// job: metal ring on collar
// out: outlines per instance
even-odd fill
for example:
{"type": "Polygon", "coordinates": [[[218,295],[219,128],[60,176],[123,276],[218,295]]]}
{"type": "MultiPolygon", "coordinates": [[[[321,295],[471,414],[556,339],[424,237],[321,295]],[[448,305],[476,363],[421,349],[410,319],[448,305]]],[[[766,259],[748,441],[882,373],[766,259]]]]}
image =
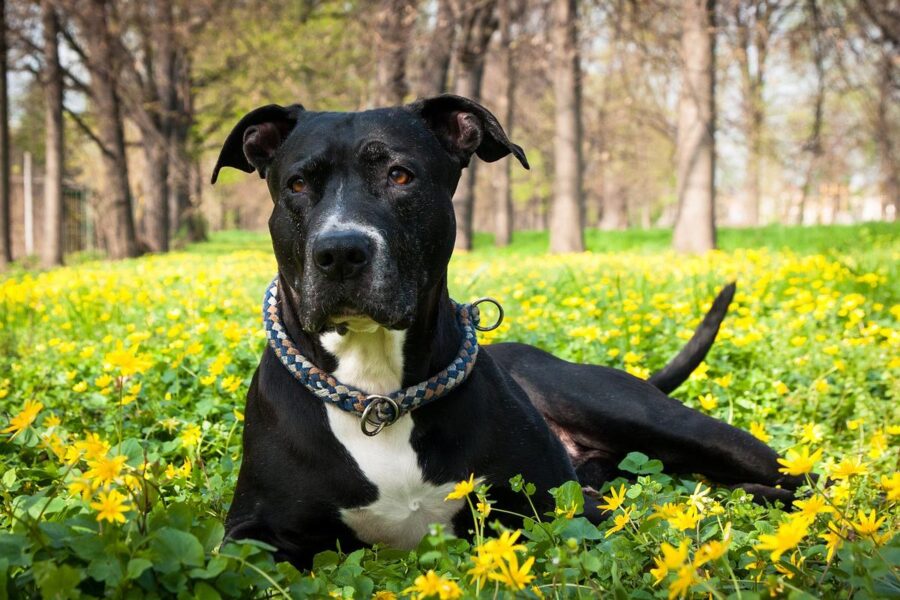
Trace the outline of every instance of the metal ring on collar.
{"type": "Polygon", "coordinates": [[[493,325],[485,327],[478,324],[474,325],[476,330],[485,332],[487,331],[491,331],[498,328],[502,324],[504,317],[504,312],[502,306],[496,299],[489,297],[485,297],[476,300],[471,303],[472,308],[476,308],[479,304],[487,302],[494,305],[497,309],[499,314],[497,320],[493,325]]]}
{"type": "Polygon", "coordinates": [[[367,397],[368,403],[362,414],[360,423],[362,432],[368,436],[374,436],[381,432],[385,427],[392,424],[398,420],[400,416],[400,408],[396,401],[387,396],[374,394],[367,397]],[[384,420],[380,414],[380,409],[385,405],[389,406],[391,411],[391,417],[384,420]],[[371,425],[372,429],[367,428],[371,425]]]}

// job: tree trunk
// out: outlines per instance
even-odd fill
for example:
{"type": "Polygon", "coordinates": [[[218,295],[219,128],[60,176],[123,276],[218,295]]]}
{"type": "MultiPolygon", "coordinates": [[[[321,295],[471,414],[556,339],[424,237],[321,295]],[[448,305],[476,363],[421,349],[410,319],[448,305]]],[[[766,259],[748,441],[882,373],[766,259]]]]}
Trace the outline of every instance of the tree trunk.
{"type": "Polygon", "coordinates": [[[895,123],[889,114],[892,104],[893,58],[890,52],[884,51],[879,66],[880,75],[879,80],[879,93],[876,118],[877,131],[876,135],[881,179],[880,184],[882,195],[882,214],[887,218],[889,205],[894,207],[893,220],[900,219],[900,166],[896,157],[895,136],[895,123]]]}
{"type": "Polygon", "coordinates": [[[745,224],[753,226],[760,225],[761,195],[763,115],[761,107],[762,97],[755,97],[760,93],[757,89],[753,94],[754,107],[750,109],[749,122],[747,126],[748,150],[745,192],[745,201],[746,205],[745,224]]]}
{"type": "Polygon", "coordinates": [[[686,0],[682,6],[682,36],[681,45],[683,69],[679,107],[677,141],[677,183],[678,209],[674,232],[674,248],[680,252],[701,253],[716,247],[715,214],[715,33],[715,0],[686,0]]]}
{"type": "Polygon", "coordinates": [[[446,92],[450,65],[455,35],[455,20],[453,0],[437,0],[437,10],[435,26],[431,34],[426,57],[424,63],[423,77],[417,94],[421,97],[435,96],[446,92]]]}
{"type": "Polygon", "coordinates": [[[120,61],[113,46],[109,21],[109,6],[107,0],[87,0],[82,15],[85,43],[91,77],[91,88],[96,116],[106,190],[101,194],[98,208],[100,232],[110,258],[117,259],[136,256],[138,252],[128,171],[120,98],[116,87],[119,74],[116,64],[120,61]]]}
{"type": "Polygon", "coordinates": [[[7,76],[8,78],[8,52],[6,38],[7,29],[5,0],[0,0],[0,267],[4,267],[7,263],[12,262],[11,215],[10,172],[11,165],[7,76]]]}
{"type": "Polygon", "coordinates": [[[146,198],[143,228],[146,244],[151,252],[165,252],[169,251],[168,168],[168,154],[165,145],[167,138],[161,137],[161,132],[157,131],[144,133],[142,138],[145,166],[144,192],[146,198]]]}
{"type": "Polygon", "coordinates": [[[196,242],[205,239],[206,233],[202,216],[192,199],[191,188],[191,170],[192,158],[189,148],[190,129],[194,118],[194,111],[190,70],[190,57],[182,50],[177,53],[175,63],[175,80],[176,100],[172,114],[169,148],[170,198],[170,219],[180,243],[196,242]]]}
{"type": "Polygon", "coordinates": [[[550,218],[550,251],[556,253],[584,251],[583,219],[584,207],[582,184],[582,165],[581,142],[582,134],[581,111],[581,87],[577,32],[577,0],[553,0],[552,47],[553,83],[555,103],[554,166],[554,192],[550,218]]]}
{"type": "MultiPolygon", "coordinates": [[[[515,81],[516,77],[511,35],[512,7],[512,0],[500,0],[499,12],[500,30],[500,47],[498,60],[501,66],[502,74],[501,89],[498,96],[501,100],[500,116],[502,125],[506,128],[508,136],[512,137],[514,113],[515,81]]],[[[496,208],[495,217],[495,245],[499,247],[506,246],[511,242],[513,230],[513,213],[511,175],[512,160],[504,160],[499,166],[500,170],[496,178],[495,197],[496,208]]]]}
{"type": "Polygon", "coordinates": [[[410,39],[417,14],[416,9],[416,0],[380,0],[376,9],[374,18],[375,40],[374,55],[376,67],[373,103],[375,107],[399,105],[403,102],[408,92],[406,68],[410,39]]]}
{"type": "Polygon", "coordinates": [[[59,23],[52,0],[41,0],[43,39],[44,68],[43,81],[45,100],[45,156],[43,231],[43,242],[41,248],[41,262],[44,268],[63,264],[63,224],[64,220],[63,189],[64,144],[63,97],[63,78],[59,58],[59,23]]]}
{"type": "MultiPolygon", "coordinates": [[[[494,3],[473,0],[460,12],[464,14],[463,30],[457,56],[456,94],[469,98],[476,102],[480,101],[486,51],[491,35],[498,25],[494,16],[494,3]]],[[[457,231],[455,245],[456,250],[468,251],[472,249],[473,237],[473,221],[477,160],[474,156],[468,166],[463,172],[461,180],[453,199],[457,231]]]]}
{"type": "Polygon", "coordinates": [[[813,121],[810,134],[803,147],[810,155],[802,186],[796,223],[801,226],[804,222],[806,207],[818,169],[819,162],[822,154],[821,134],[826,90],[825,80],[824,51],[822,25],[817,0],[808,0],[807,6],[812,24],[812,46],[817,86],[813,109],[813,121]]]}

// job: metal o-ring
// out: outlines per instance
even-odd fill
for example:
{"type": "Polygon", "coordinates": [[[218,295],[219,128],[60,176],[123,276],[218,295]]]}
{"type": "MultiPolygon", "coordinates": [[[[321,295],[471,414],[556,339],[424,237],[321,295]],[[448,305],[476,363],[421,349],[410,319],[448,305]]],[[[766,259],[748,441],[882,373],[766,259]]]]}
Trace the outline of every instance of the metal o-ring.
{"type": "Polygon", "coordinates": [[[476,308],[480,304],[486,302],[494,305],[497,309],[499,314],[496,322],[490,326],[484,326],[477,324],[475,326],[476,330],[484,332],[491,331],[498,328],[502,324],[504,317],[504,312],[502,307],[496,299],[489,297],[485,297],[476,300],[471,303],[472,308],[476,308]]]}
{"type": "Polygon", "coordinates": [[[374,436],[381,432],[385,427],[394,423],[400,417],[400,408],[396,401],[389,397],[381,395],[371,395],[366,398],[368,403],[362,414],[360,423],[362,432],[368,436],[374,436]],[[392,410],[392,418],[389,420],[382,420],[376,415],[371,412],[383,403],[389,404],[392,410]],[[367,425],[373,425],[375,429],[368,429],[367,425]]]}

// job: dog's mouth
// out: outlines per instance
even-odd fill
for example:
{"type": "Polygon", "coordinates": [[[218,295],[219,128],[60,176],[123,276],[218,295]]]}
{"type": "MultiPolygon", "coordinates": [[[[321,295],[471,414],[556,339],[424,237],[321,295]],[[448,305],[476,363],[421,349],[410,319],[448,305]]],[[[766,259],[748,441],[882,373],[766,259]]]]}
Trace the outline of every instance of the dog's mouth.
{"type": "Polygon", "coordinates": [[[379,328],[392,329],[403,329],[409,326],[412,316],[411,311],[402,309],[396,305],[372,303],[364,305],[350,305],[342,303],[331,309],[324,309],[315,314],[309,314],[305,328],[309,331],[321,332],[329,330],[335,330],[341,333],[349,331],[362,333],[367,332],[372,332],[379,328]]]}

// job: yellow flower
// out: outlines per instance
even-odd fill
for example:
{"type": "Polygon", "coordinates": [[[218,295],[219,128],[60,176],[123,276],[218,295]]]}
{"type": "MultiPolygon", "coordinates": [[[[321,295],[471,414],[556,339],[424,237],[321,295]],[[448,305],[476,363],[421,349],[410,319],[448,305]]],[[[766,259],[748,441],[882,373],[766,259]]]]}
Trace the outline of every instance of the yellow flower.
{"type": "Polygon", "coordinates": [[[696,526],[700,519],[700,516],[695,506],[691,506],[686,508],[680,507],[668,520],[669,524],[674,528],[680,530],[685,530],[692,529],[696,526]]]}
{"type": "Polygon", "coordinates": [[[683,598],[694,584],[699,582],[695,568],[689,564],[683,566],[678,569],[675,579],[670,584],[668,598],[671,600],[675,598],[683,598]]]}
{"type": "Polygon", "coordinates": [[[656,567],[649,570],[655,579],[654,585],[658,585],[666,576],[670,570],[675,570],[681,567],[686,561],[688,554],[689,540],[682,540],[677,549],[664,541],[660,547],[663,556],[653,558],[656,567]]]}
{"type": "Polygon", "coordinates": [[[883,430],[879,430],[874,433],[870,439],[870,451],[868,452],[868,456],[873,459],[880,458],[885,452],[888,446],[887,439],[883,430]]]}
{"type": "Polygon", "coordinates": [[[446,501],[451,500],[456,500],[465,498],[469,494],[474,491],[475,484],[474,481],[474,474],[470,474],[469,479],[461,481],[455,484],[454,490],[447,495],[444,500],[446,501]]]}
{"type": "Polygon", "coordinates": [[[395,593],[387,590],[382,590],[377,592],[372,596],[372,600],[396,600],[397,597],[395,593]]]}
{"type": "Polygon", "coordinates": [[[83,475],[87,478],[100,485],[108,485],[113,483],[120,477],[122,468],[127,460],[127,456],[119,455],[111,458],[103,457],[97,460],[88,461],[89,470],[83,475]]]}
{"type": "Polygon", "coordinates": [[[523,564],[519,567],[517,555],[513,554],[504,561],[498,564],[499,572],[495,572],[489,573],[488,577],[496,581],[503,583],[512,590],[521,590],[536,577],[530,574],[531,567],[534,565],[535,557],[528,557],[523,564]]]}
{"type": "Polygon", "coordinates": [[[14,438],[33,423],[39,413],[43,408],[44,405],[40,402],[29,400],[25,402],[21,411],[16,415],[10,419],[10,424],[0,432],[4,434],[9,433],[13,434],[10,439],[14,438]]]}
{"type": "Polygon", "coordinates": [[[81,478],[77,478],[68,484],[69,493],[73,496],[81,496],[83,500],[87,500],[91,497],[96,486],[89,480],[81,478]]]}
{"type": "Polygon", "coordinates": [[[94,460],[106,456],[110,448],[110,444],[100,438],[98,434],[89,431],[83,440],[75,441],[75,448],[82,454],[86,460],[94,460]]]}
{"type": "Polygon", "coordinates": [[[630,507],[623,509],[622,513],[616,515],[613,520],[614,522],[613,526],[607,530],[604,537],[608,537],[614,533],[623,529],[630,521],[630,515],[634,507],[630,507]]]}
{"type": "Polygon", "coordinates": [[[44,427],[48,429],[52,429],[57,427],[61,424],[61,420],[56,414],[51,414],[45,418],[42,423],[44,427]]]}
{"type": "Polygon", "coordinates": [[[830,477],[834,479],[848,479],[853,476],[868,474],[868,470],[865,464],[858,458],[845,458],[839,463],[833,466],[829,471],[830,477]]]}
{"type": "Polygon", "coordinates": [[[654,505],[655,512],[648,518],[651,520],[663,518],[667,520],[673,518],[680,510],[680,506],[673,503],[666,503],[663,505],[654,505]]]}
{"type": "Polygon", "coordinates": [[[471,556],[470,558],[474,566],[466,572],[468,576],[469,574],[471,583],[475,583],[480,586],[484,584],[487,580],[489,575],[493,572],[496,562],[493,555],[479,551],[476,555],[471,556]]]}
{"type": "Polygon", "coordinates": [[[880,480],[881,485],[887,491],[887,499],[890,501],[900,501],[900,472],[894,472],[890,477],[886,476],[882,476],[880,480]]]}
{"type": "Polygon", "coordinates": [[[761,441],[765,443],[769,443],[771,436],[766,432],[763,424],[758,422],[752,422],[750,426],[750,433],[755,437],[761,441]]]}
{"type": "Polygon", "coordinates": [[[202,434],[200,427],[195,424],[191,424],[182,431],[179,437],[184,448],[192,448],[197,445],[201,438],[202,434]]]}
{"type": "Polygon", "coordinates": [[[120,375],[127,377],[135,374],[142,373],[152,366],[152,360],[145,354],[137,353],[137,347],[132,347],[128,349],[124,349],[120,341],[115,351],[107,353],[104,357],[104,365],[107,370],[117,370],[120,375]]]}
{"type": "Polygon", "coordinates": [[[521,533],[520,529],[513,531],[504,531],[499,538],[489,539],[477,549],[486,555],[490,556],[495,562],[515,556],[515,552],[526,552],[526,547],[522,544],[516,543],[521,533]]]}
{"type": "Polygon", "coordinates": [[[821,513],[829,513],[834,512],[834,508],[829,505],[824,497],[818,493],[805,500],[796,500],[793,504],[797,511],[791,516],[800,516],[811,519],[821,513]]]}
{"type": "Polygon", "coordinates": [[[780,564],[776,564],[774,565],[777,572],[785,575],[787,579],[792,579],[795,575],[797,570],[801,568],[806,559],[797,552],[796,551],[791,554],[789,561],[790,565],[795,569],[791,569],[784,565],[780,564]]]}
{"type": "Polygon", "coordinates": [[[877,515],[873,508],[867,516],[863,509],[858,510],[858,522],[850,522],[851,526],[855,529],[858,534],[869,537],[874,537],[880,527],[887,518],[883,516],[876,519],[877,515]]]}
{"type": "Polygon", "coordinates": [[[787,451],[787,458],[778,458],[777,461],[784,467],[777,470],[782,473],[794,476],[810,473],[815,465],[821,458],[823,453],[822,449],[817,450],[810,455],[808,446],[803,446],[800,452],[793,449],[787,451]]]}
{"type": "Polygon", "coordinates": [[[699,402],[702,408],[707,411],[711,411],[715,409],[718,405],[718,401],[712,393],[708,393],[703,395],[699,396],[699,402]]]}
{"type": "Polygon", "coordinates": [[[90,503],[90,507],[98,511],[97,518],[98,522],[104,520],[111,522],[117,522],[124,523],[126,519],[124,513],[131,510],[131,506],[125,503],[126,497],[116,490],[112,490],[108,492],[100,492],[99,501],[90,503]]]}
{"type": "Polygon", "coordinates": [[[482,518],[487,518],[491,511],[491,507],[490,502],[489,504],[485,498],[476,503],[476,509],[482,518]]]}
{"type": "Polygon", "coordinates": [[[709,562],[717,560],[726,554],[731,542],[731,523],[727,523],[723,530],[723,536],[721,541],[717,540],[710,541],[702,545],[695,554],[693,566],[697,568],[709,562]]]}
{"type": "Polygon", "coordinates": [[[81,393],[85,392],[88,388],[88,384],[84,381],[80,381],[72,387],[72,391],[76,392],[77,393],[81,393]]]}
{"type": "Polygon", "coordinates": [[[771,550],[771,561],[778,561],[783,553],[797,546],[808,533],[810,521],[806,518],[790,519],[780,524],[775,534],[763,534],[759,536],[759,542],[755,549],[762,551],[771,550]]]}
{"type": "Polygon", "coordinates": [[[825,534],[821,534],[819,537],[825,540],[827,552],[826,557],[827,562],[831,561],[835,552],[842,544],[844,538],[841,531],[838,526],[833,520],[828,523],[828,530],[825,534]]]}
{"type": "Polygon", "coordinates": [[[786,395],[789,391],[788,386],[779,380],[773,381],[773,388],[777,394],[782,395],[786,395]]]}
{"type": "Polygon", "coordinates": [[[418,576],[414,581],[412,586],[405,589],[403,593],[410,595],[417,600],[421,600],[431,597],[436,596],[441,600],[454,600],[458,598],[462,595],[462,591],[454,581],[450,580],[436,574],[433,570],[429,570],[426,574],[418,576]]]}
{"type": "Polygon", "coordinates": [[[233,412],[235,419],[239,422],[243,422],[244,420],[244,413],[235,408],[234,410],[233,408],[233,412]]]}
{"type": "Polygon", "coordinates": [[[614,511],[621,507],[625,499],[625,484],[622,484],[618,491],[613,487],[610,488],[610,495],[601,497],[607,503],[599,505],[598,508],[610,511],[614,511]]]}
{"type": "Polygon", "coordinates": [[[818,424],[812,423],[807,423],[801,427],[801,442],[807,444],[813,444],[822,440],[823,436],[822,429],[818,424]]]}
{"type": "Polygon", "coordinates": [[[222,387],[224,391],[231,393],[236,392],[242,385],[243,381],[240,377],[234,376],[228,376],[223,379],[222,383],[222,387]]]}
{"type": "Polygon", "coordinates": [[[725,375],[712,380],[722,388],[729,388],[732,382],[733,378],[732,373],[728,373],[725,375]]]}

